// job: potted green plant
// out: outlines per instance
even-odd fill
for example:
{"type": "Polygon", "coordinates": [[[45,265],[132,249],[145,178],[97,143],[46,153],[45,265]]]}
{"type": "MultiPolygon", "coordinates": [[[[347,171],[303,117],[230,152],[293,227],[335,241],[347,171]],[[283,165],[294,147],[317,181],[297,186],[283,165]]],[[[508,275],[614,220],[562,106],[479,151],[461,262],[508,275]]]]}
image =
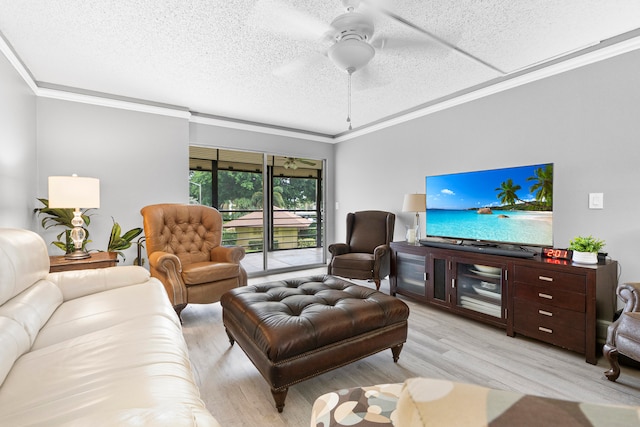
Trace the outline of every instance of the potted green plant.
{"type": "Polygon", "coordinates": [[[605,242],[592,236],[578,236],[571,240],[568,249],[573,251],[572,260],[577,263],[588,264],[597,264],[598,261],[597,256],[599,251],[605,246],[605,242]]]}
{"type": "Polygon", "coordinates": [[[124,253],[122,251],[132,246],[132,240],[143,232],[143,229],[138,227],[130,230],[121,235],[122,231],[120,226],[112,217],[113,223],[107,249],[108,252],[115,253],[125,259],[124,253]]]}

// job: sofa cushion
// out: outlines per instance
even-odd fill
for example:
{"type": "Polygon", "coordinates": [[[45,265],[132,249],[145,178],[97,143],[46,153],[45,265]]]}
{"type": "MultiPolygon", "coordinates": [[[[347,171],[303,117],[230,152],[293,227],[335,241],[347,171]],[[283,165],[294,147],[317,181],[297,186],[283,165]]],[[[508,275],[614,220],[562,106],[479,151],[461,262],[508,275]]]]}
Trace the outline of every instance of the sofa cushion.
{"type": "Polygon", "coordinates": [[[150,280],[150,272],[144,268],[137,266],[119,266],[107,268],[70,271],[49,274],[47,278],[59,287],[63,295],[65,301],[76,298],[109,290],[112,289],[126,287],[132,285],[146,283],[150,280]]]}
{"type": "MultiPolygon", "coordinates": [[[[67,301],[54,312],[45,326],[40,331],[33,345],[32,350],[36,350],[41,348],[129,321],[154,315],[165,317],[179,327],[180,323],[175,312],[169,303],[168,298],[162,285],[158,280],[153,279],[146,283],[108,290],[67,301]]],[[[117,269],[122,267],[111,267],[117,269]]]]}
{"type": "Polygon", "coordinates": [[[4,317],[0,317],[0,386],[17,359],[28,350],[31,344],[28,335],[23,327],[19,323],[12,319],[4,317]]]}
{"type": "Polygon", "coordinates": [[[0,328],[0,342],[2,342],[0,369],[0,385],[4,380],[6,375],[17,358],[29,350],[38,335],[39,331],[62,302],[62,295],[58,287],[46,280],[40,280],[22,292],[0,306],[0,318],[4,327],[0,328]]]}
{"type": "Polygon", "coordinates": [[[40,236],[33,232],[25,230],[4,228],[0,228],[0,304],[2,304],[32,285],[39,280],[43,279],[47,276],[50,267],[48,254],[46,245],[40,236]]]}
{"type": "Polygon", "coordinates": [[[98,419],[110,420],[131,418],[131,425],[195,425],[194,420],[206,409],[198,395],[180,326],[164,315],[148,315],[137,318],[131,318],[116,325],[91,332],[29,352],[17,360],[0,390],[0,425],[59,425],[67,423],[95,426],[98,419]],[[159,408],[166,413],[175,413],[174,418],[157,424],[146,422],[132,422],[141,417],[142,421],[159,415],[144,412],[150,408],[159,408]],[[182,413],[183,419],[174,419],[182,413]],[[85,419],[86,424],[76,422],[85,419]]]}

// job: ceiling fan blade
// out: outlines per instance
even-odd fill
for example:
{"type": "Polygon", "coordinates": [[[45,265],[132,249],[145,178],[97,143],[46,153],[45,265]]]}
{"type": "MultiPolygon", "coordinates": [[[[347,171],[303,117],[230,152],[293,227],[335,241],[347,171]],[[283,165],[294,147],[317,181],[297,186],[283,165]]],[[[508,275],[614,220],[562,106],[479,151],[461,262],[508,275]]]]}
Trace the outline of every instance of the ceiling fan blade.
{"type": "Polygon", "coordinates": [[[317,41],[325,38],[331,27],[317,18],[307,13],[301,11],[283,2],[276,0],[258,0],[251,11],[248,18],[248,24],[272,33],[279,34],[298,40],[304,40],[317,41]]]}
{"type": "Polygon", "coordinates": [[[433,46],[433,41],[425,37],[407,37],[376,35],[371,42],[371,44],[375,49],[381,51],[390,50],[421,49],[428,48],[433,46]]]}
{"type": "Polygon", "coordinates": [[[436,42],[457,52],[471,60],[491,69],[503,75],[507,74],[506,72],[487,62],[460,48],[446,40],[436,35],[424,28],[404,18],[392,11],[389,7],[390,3],[386,0],[362,0],[363,4],[380,14],[384,15],[428,37],[436,42]]]}
{"type": "Polygon", "coordinates": [[[286,77],[292,75],[304,73],[308,68],[313,68],[322,61],[327,60],[326,52],[312,50],[305,55],[299,57],[276,68],[272,72],[274,76],[281,77],[286,77]]]}
{"type": "Polygon", "coordinates": [[[357,92],[380,87],[387,85],[390,82],[385,77],[384,79],[378,68],[367,66],[354,73],[352,77],[352,84],[353,90],[357,92]]]}

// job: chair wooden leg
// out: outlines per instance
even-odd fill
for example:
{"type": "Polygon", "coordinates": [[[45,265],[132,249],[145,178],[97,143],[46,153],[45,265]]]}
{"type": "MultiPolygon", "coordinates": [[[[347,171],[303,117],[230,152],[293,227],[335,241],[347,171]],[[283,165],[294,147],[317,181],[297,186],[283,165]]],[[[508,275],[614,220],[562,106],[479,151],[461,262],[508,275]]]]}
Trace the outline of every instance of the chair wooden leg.
{"type": "Polygon", "coordinates": [[[616,381],[620,374],[620,368],[618,360],[619,353],[617,349],[606,344],[605,344],[603,348],[603,354],[609,363],[611,367],[608,371],[605,372],[605,376],[611,381],[616,381]]]}
{"type": "Polygon", "coordinates": [[[175,310],[179,318],[181,323],[182,323],[181,313],[183,310],[187,305],[188,304],[179,304],[174,306],[174,310],[175,310]]]}
{"type": "Polygon", "coordinates": [[[379,279],[374,279],[375,287],[376,285],[376,290],[378,290],[379,292],[381,284],[381,280],[379,279]]]}

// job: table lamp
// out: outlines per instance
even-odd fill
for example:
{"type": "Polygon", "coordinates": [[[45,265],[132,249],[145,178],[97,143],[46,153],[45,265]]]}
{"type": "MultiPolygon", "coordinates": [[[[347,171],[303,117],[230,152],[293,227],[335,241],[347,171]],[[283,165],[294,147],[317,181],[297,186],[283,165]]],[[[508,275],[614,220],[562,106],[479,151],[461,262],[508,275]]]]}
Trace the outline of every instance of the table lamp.
{"type": "Polygon", "coordinates": [[[48,192],[49,208],[53,208],[74,209],[74,217],[71,222],[74,227],[70,234],[75,250],[65,255],[65,258],[73,260],[89,258],[90,254],[83,248],[83,242],[86,237],[86,232],[83,228],[84,223],[80,208],[100,208],[99,178],[79,177],[75,174],[71,176],[50,176],[48,179],[48,192]]]}
{"type": "Polygon", "coordinates": [[[407,233],[407,241],[410,243],[414,243],[420,239],[420,221],[419,212],[426,210],[426,195],[424,194],[412,193],[414,194],[405,194],[404,199],[402,211],[405,212],[416,212],[415,229],[409,229],[407,233]]]}

